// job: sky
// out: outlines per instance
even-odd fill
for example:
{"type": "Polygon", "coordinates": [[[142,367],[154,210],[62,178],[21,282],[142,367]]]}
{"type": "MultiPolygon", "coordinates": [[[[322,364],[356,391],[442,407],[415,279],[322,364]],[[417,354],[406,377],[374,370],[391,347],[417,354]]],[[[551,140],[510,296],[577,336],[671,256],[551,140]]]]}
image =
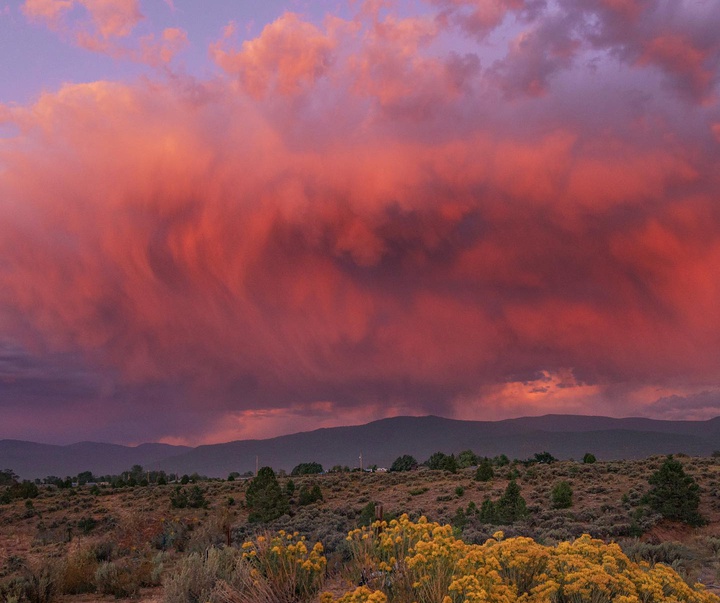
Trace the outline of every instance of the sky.
{"type": "Polygon", "coordinates": [[[433,415],[480,420],[559,413],[703,420],[720,414],[720,4],[715,0],[374,0],[196,2],[191,0],[0,0],[0,437],[62,444],[85,440],[134,444],[151,441],[193,445],[276,435],[401,415],[433,415]]]}

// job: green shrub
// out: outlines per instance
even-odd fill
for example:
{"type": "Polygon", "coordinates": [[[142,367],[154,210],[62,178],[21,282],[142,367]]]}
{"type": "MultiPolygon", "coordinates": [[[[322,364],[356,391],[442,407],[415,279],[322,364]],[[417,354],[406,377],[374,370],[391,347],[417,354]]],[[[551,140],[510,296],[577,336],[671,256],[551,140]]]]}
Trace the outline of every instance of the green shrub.
{"type": "Polygon", "coordinates": [[[372,525],[376,518],[376,507],[374,502],[370,502],[362,508],[359,514],[357,523],[359,527],[372,525]]]}
{"type": "Polygon", "coordinates": [[[479,464],[476,471],[475,476],[475,481],[486,482],[492,480],[494,476],[494,471],[491,462],[487,459],[483,459],[479,464]]]}
{"type": "Polygon", "coordinates": [[[258,471],[258,475],[250,481],[246,493],[246,504],[250,511],[249,522],[267,522],[276,519],[289,511],[289,503],[279,484],[272,468],[264,467],[258,471]]]}
{"type": "Polygon", "coordinates": [[[551,499],[552,507],[556,509],[561,509],[570,508],[573,503],[572,499],[573,493],[571,486],[567,481],[561,481],[555,485],[551,493],[551,499]]]}
{"type": "Polygon", "coordinates": [[[496,507],[497,518],[500,523],[512,523],[527,516],[528,513],[525,499],[521,496],[521,492],[520,488],[514,480],[510,481],[503,494],[497,502],[496,507]]]}
{"type": "Polygon", "coordinates": [[[187,493],[184,489],[177,485],[174,492],[170,498],[171,508],[186,508],[188,505],[188,498],[187,493]]]}
{"type": "Polygon", "coordinates": [[[305,484],[300,488],[299,495],[299,504],[303,506],[311,504],[315,502],[324,500],[321,490],[318,484],[313,484],[312,486],[305,484]]]}
{"type": "Polygon", "coordinates": [[[173,496],[172,494],[170,500],[172,508],[207,508],[208,503],[200,486],[194,485],[188,491],[180,486],[176,487],[173,496]]]}
{"type": "Polygon", "coordinates": [[[425,463],[425,465],[432,470],[441,470],[448,471],[452,473],[456,473],[458,468],[454,454],[448,455],[441,452],[435,452],[425,463]]]}
{"type": "Polygon", "coordinates": [[[457,458],[457,463],[459,468],[468,468],[474,466],[478,464],[480,459],[472,450],[468,449],[460,452],[457,458]]]}
{"type": "Polygon", "coordinates": [[[544,464],[551,464],[558,461],[558,459],[548,452],[544,451],[540,453],[535,453],[532,461],[537,463],[544,464]]]}
{"type": "Polygon", "coordinates": [[[417,468],[418,464],[417,460],[411,455],[404,455],[395,459],[390,467],[389,471],[394,472],[399,472],[415,470],[417,468]]]}
{"type": "Polygon", "coordinates": [[[323,468],[321,464],[316,462],[311,462],[307,463],[303,463],[299,464],[292,469],[291,474],[293,476],[316,474],[320,474],[323,473],[323,468]]]}
{"type": "Polygon", "coordinates": [[[190,490],[188,497],[188,508],[208,508],[208,502],[205,498],[202,490],[199,486],[195,485],[190,490]]]}
{"type": "Polygon", "coordinates": [[[496,506],[492,500],[488,498],[484,500],[481,506],[479,513],[479,520],[484,523],[493,524],[498,523],[498,516],[496,506]]]}
{"type": "Polygon", "coordinates": [[[647,502],[651,509],[659,513],[665,518],[684,522],[694,526],[704,525],[706,521],[698,512],[700,498],[698,485],[694,479],[686,474],[681,463],[669,455],[658,470],[648,480],[652,487],[646,497],[647,502]]]}
{"type": "Polygon", "coordinates": [[[596,458],[594,454],[587,452],[583,457],[583,458],[582,462],[586,464],[592,464],[596,462],[596,458]]]}

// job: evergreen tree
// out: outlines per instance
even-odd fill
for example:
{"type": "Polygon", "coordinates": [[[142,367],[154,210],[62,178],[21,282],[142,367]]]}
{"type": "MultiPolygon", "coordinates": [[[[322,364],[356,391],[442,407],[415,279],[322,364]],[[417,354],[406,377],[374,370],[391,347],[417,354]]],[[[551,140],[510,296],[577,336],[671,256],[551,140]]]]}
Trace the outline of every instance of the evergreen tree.
{"type": "Polygon", "coordinates": [[[479,518],[481,522],[493,524],[497,523],[498,518],[497,513],[496,504],[489,498],[484,500],[481,506],[479,514],[479,518]]]}
{"type": "Polygon", "coordinates": [[[174,493],[170,496],[171,507],[176,508],[186,508],[188,505],[188,499],[187,492],[180,486],[176,486],[174,493]]]}
{"type": "Polygon", "coordinates": [[[566,481],[561,481],[555,485],[551,493],[551,499],[552,507],[556,509],[561,509],[570,508],[572,505],[572,497],[573,493],[570,484],[566,481]]]}
{"type": "Polygon", "coordinates": [[[316,474],[320,474],[323,473],[323,468],[321,464],[316,462],[310,462],[308,463],[301,463],[292,469],[291,474],[293,476],[316,474]]]}
{"type": "Polygon", "coordinates": [[[510,460],[505,454],[501,454],[493,458],[493,464],[498,467],[500,467],[505,466],[510,464],[510,460]]]}
{"type": "Polygon", "coordinates": [[[464,529],[468,522],[467,516],[463,507],[458,507],[456,512],[451,521],[452,527],[461,532],[464,529]]]}
{"type": "Polygon", "coordinates": [[[588,452],[583,456],[583,460],[582,462],[586,464],[591,464],[596,462],[596,458],[594,454],[588,452]]]}
{"type": "Polygon", "coordinates": [[[542,451],[544,452],[534,454],[534,458],[531,461],[542,464],[551,464],[559,460],[547,451],[542,451]]]}
{"type": "Polygon", "coordinates": [[[417,469],[418,464],[417,460],[413,456],[409,455],[404,455],[397,458],[392,464],[389,471],[394,472],[409,471],[417,469]]]}
{"type": "Polygon", "coordinates": [[[299,495],[299,504],[302,506],[310,504],[317,501],[323,501],[324,499],[320,488],[318,484],[313,484],[311,488],[307,483],[300,488],[299,495]]]}
{"type": "Polygon", "coordinates": [[[18,483],[19,479],[17,475],[13,470],[9,469],[0,470],[0,486],[6,486],[13,485],[18,483]]]}
{"type": "Polygon", "coordinates": [[[479,458],[472,450],[468,449],[459,453],[457,459],[457,464],[459,468],[468,468],[477,465],[479,461],[479,458]]]}
{"type": "Polygon", "coordinates": [[[447,455],[441,452],[435,452],[425,463],[430,469],[437,470],[444,470],[453,473],[457,473],[457,462],[454,455],[455,454],[447,455]]]}
{"type": "Polygon", "coordinates": [[[246,494],[246,503],[250,511],[249,522],[267,522],[278,518],[289,511],[289,503],[279,484],[274,471],[271,467],[263,467],[258,472],[257,476],[250,481],[246,494]]]}
{"type": "Polygon", "coordinates": [[[190,490],[188,497],[188,501],[187,506],[191,508],[207,508],[208,503],[204,496],[203,492],[199,486],[195,485],[190,490]]]}
{"type": "Polygon", "coordinates": [[[494,476],[494,472],[491,463],[488,459],[484,459],[480,461],[475,474],[475,480],[477,481],[486,482],[492,480],[494,476]]]}
{"type": "Polygon", "coordinates": [[[521,496],[521,492],[520,488],[514,480],[511,480],[496,505],[498,519],[500,523],[512,523],[527,516],[527,508],[525,499],[521,496]]]}
{"type": "Polygon", "coordinates": [[[684,522],[694,526],[704,525],[706,521],[698,512],[700,498],[698,485],[694,479],[686,474],[681,463],[669,455],[658,471],[649,478],[649,483],[653,486],[646,497],[649,506],[664,517],[670,519],[684,522]]]}

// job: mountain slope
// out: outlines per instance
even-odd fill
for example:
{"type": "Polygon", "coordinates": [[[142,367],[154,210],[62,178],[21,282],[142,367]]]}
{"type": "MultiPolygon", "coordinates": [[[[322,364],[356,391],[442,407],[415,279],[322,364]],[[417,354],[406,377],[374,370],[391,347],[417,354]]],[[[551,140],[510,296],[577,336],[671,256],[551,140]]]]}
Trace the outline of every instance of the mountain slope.
{"type": "Polygon", "coordinates": [[[10,468],[23,478],[43,478],[49,475],[64,477],[88,470],[96,475],[117,474],[137,464],[147,467],[164,459],[192,449],[187,447],[162,444],[145,444],[135,447],[130,447],[113,444],[89,442],[83,442],[65,446],[43,444],[14,440],[0,440],[0,468],[10,468]]]}
{"type": "Polygon", "coordinates": [[[640,458],[652,455],[682,452],[693,455],[707,455],[720,448],[720,418],[703,421],[665,421],[642,418],[616,418],[570,415],[548,415],[496,421],[463,421],[434,417],[398,417],[371,422],[366,425],[320,429],[263,440],[245,440],[192,448],[159,444],[146,444],[136,447],[86,442],[65,446],[58,446],[11,440],[0,440],[0,468],[10,468],[25,478],[74,475],[87,469],[96,474],[119,473],[137,464],[150,469],[224,477],[231,471],[255,470],[256,458],[260,465],[289,470],[300,462],[318,461],[327,469],[336,464],[358,467],[361,452],[365,467],[374,464],[387,467],[401,454],[410,454],[423,461],[436,451],[457,452],[468,448],[481,455],[492,456],[504,454],[511,458],[527,458],[538,452],[547,451],[559,458],[581,458],[585,452],[591,452],[601,459],[640,458]]]}
{"type": "Polygon", "coordinates": [[[558,458],[581,458],[588,450],[601,459],[640,458],[655,454],[682,452],[695,455],[709,454],[720,447],[720,425],[717,420],[694,422],[674,422],[645,419],[615,419],[604,417],[550,415],[492,422],[462,421],[433,417],[399,417],[377,421],[361,426],[332,428],[300,433],[264,440],[247,440],[198,447],[161,463],[167,470],[223,476],[232,471],[254,470],[257,456],[260,466],[268,465],[288,470],[300,462],[318,461],[328,468],[335,464],[358,466],[361,451],[365,465],[389,466],[396,457],[402,454],[410,454],[422,461],[438,450],[449,453],[471,448],[476,454],[491,456],[503,453],[512,458],[526,458],[546,449],[558,458]]]}

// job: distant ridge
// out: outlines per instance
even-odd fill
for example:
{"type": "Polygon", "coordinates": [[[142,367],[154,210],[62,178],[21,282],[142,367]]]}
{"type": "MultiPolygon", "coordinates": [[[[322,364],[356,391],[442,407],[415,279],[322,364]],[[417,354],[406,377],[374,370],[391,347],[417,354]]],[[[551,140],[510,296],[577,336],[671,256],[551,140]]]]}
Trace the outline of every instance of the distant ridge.
{"type": "Polygon", "coordinates": [[[137,464],[148,466],[164,459],[193,449],[188,447],[154,443],[143,444],[136,447],[131,447],[114,444],[89,442],[83,442],[62,446],[6,439],[0,441],[0,469],[10,468],[23,478],[43,478],[50,475],[61,477],[76,475],[81,472],[88,470],[97,475],[118,474],[137,464]]]}
{"type": "Polygon", "coordinates": [[[644,418],[617,418],[577,415],[546,415],[494,421],[463,421],[432,416],[387,418],[358,426],[325,428],[262,440],[242,440],[193,448],[160,444],[145,444],[135,447],[86,442],[64,446],[59,446],[12,440],[0,440],[0,468],[11,468],[24,478],[74,475],[87,469],[96,474],[118,473],[138,463],[146,468],[189,474],[194,472],[224,478],[229,472],[254,470],[257,456],[261,464],[287,470],[302,462],[317,461],[327,468],[337,465],[357,466],[359,454],[363,454],[364,464],[388,467],[397,456],[408,453],[423,461],[436,451],[457,452],[468,448],[480,455],[493,456],[504,453],[511,458],[528,458],[536,452],[547,451],[559,458],[581,458],[586,451],[603,460],[641,458],[652,455],[683,452],[692,455],[708,455],[720,448],[720,417],[704,421],[667,421],[644,418]]]}

